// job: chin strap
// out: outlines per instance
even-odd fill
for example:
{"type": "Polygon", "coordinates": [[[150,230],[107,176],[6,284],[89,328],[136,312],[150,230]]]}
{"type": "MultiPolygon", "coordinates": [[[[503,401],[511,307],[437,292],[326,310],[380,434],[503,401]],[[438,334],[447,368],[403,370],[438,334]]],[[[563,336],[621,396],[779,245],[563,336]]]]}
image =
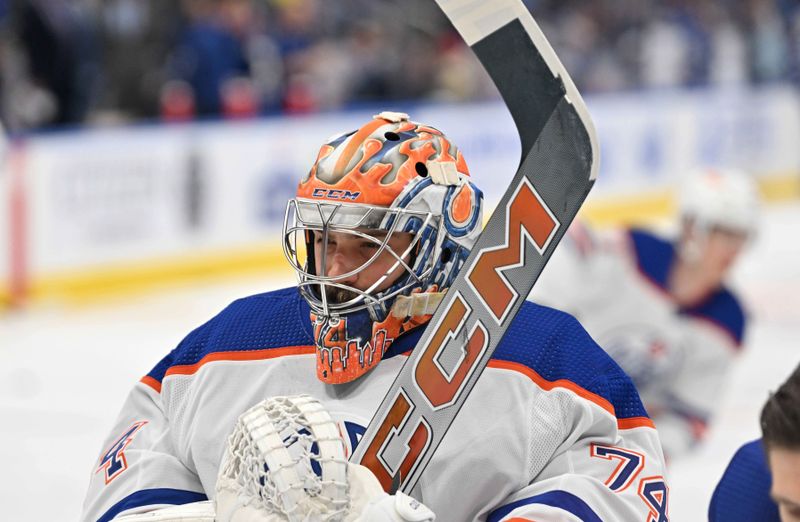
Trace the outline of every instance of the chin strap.
{"type": "Polygon", "coordinates": [[[398,296],[391,310],[391,316],[398,318],[425,316],[432,315],[444,297],[447,292],[419,292],[406,296],[398,296]]]}

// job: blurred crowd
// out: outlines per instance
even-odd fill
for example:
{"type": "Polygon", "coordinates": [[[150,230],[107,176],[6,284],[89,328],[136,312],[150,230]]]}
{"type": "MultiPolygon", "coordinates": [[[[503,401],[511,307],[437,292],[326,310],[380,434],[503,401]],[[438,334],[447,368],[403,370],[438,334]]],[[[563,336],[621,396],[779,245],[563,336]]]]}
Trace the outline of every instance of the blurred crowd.
{"type": "MultiPolygon", "coordinates": [[[[472,100],[494,96],[494,89],[482,69],[431,0],[0,0],[0,117],[12,131],[59,125],[157,119],[174,121],[210,117],[244,117],[277,112],[302,113],[327,110],[382,100],[472,100]]],[[[800,83],[800,2],[796,0],[525,0],[578,85],[584,92],[715,85],[738,85],[782,81],[800,83]]]]}

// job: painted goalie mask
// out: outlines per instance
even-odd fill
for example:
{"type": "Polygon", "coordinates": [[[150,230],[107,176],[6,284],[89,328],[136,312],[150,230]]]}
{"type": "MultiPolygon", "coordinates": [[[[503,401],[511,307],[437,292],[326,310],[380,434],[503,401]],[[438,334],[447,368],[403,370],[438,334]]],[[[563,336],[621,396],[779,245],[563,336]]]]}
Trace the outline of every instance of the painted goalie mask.
{"type": "Polygon", "coordinates": [[[298,289],[309,304],[317,353],[317,376],[324,382],[334,384],[352,381],[376,366],[393,341],[401,334],[427,322],[466,259],[481,230],[483,195],[469,180],[468,169],[458,149],[438,129],[409,121],[406,114],[383,112],[358,130],[335,137],[322,146],[314,166],[298,186],[297,197],[288,203],[284,226],[284,252],[298,274],[298,289]]]}

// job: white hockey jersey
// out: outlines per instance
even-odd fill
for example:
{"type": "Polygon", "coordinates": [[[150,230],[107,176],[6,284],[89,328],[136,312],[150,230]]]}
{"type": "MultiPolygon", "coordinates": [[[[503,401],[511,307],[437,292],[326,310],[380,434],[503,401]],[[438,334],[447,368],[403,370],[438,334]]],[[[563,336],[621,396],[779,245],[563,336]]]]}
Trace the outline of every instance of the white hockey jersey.
{"type": "MultiPolygon", "coordinates": [[[[664,462],[658,438],[629,378],[589,337],[571,315],[525,302],[412,494],[435,511],[440,521],[667,521],[668,492],[664,476],[664,462]]],[[[319,399],[339,424],[350,452],[355,447],[378,406],[422,332],[422,327],[396,338],[377,367],[361,379],[345,385],[327,385],[317,380],[309,309],[295,288],[240,299],[191,334],[134,387],[94,467],[82,519],[86,521],[109,521],[116,516],[211,498],[228,436],[239,414],[268,396],[307,393],[319,399]]]]}
{"type": "Polygon", "coordinates": [[[667,280],[675,255],[673,244],[643,230],[618,230],[598,237],[580,223],[574,223],[546,268],[530,296],[533,301],[567,311],[575,316],[592,336],[632,378],[644,404],[656,425],[666,455],[670,458],[683,454],[701,439],[714,408],[730,365],[742,345],[746,316],[737,298],[727,288],[720,288],[695,307],[680,307],[668,293],[667,280]]]}

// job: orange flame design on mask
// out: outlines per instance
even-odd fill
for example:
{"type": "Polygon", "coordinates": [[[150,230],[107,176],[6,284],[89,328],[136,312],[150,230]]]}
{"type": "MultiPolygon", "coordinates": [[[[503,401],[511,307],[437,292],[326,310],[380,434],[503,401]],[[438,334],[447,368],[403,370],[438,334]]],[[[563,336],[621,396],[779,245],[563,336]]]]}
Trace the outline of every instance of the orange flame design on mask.
{"type": "Polygon", "coordinates": [[[325,196],[313,195],[316,189],[340,190],[359,195],[352,202],[387,207],[395,200],[411,179],[419,175],[416,168],[417,163],[426,164],[428,160],[437,156],[436,141],[440,149],[437,160],[455,162],[458,171],[467,175],[469,173],[460,151],[452,155],[450,142],[438,130],[408,122],[402,122],[396,126],[395,132],[415,132],[418,136],[400,143],[398,151],[407,158],[397,169],[390,163],[376,162],[366,172],[362,172],[364,165],[383,149],[383,141],[368,137],[376,130],[388,122],[384,120],[376,119],[365,125],[345,141],[340,155],[330,175],[325,175],[336,181],[332,183],[321,180],[319,176],[320,164],[336,150],[333,146],[326,144],[321,147],[318,157],[307,178],[298,185],[297,197],[327,200],[325,196]],[[362,156],[350,170],[345,170],[352,160],[360,151],[362,156]]]}

